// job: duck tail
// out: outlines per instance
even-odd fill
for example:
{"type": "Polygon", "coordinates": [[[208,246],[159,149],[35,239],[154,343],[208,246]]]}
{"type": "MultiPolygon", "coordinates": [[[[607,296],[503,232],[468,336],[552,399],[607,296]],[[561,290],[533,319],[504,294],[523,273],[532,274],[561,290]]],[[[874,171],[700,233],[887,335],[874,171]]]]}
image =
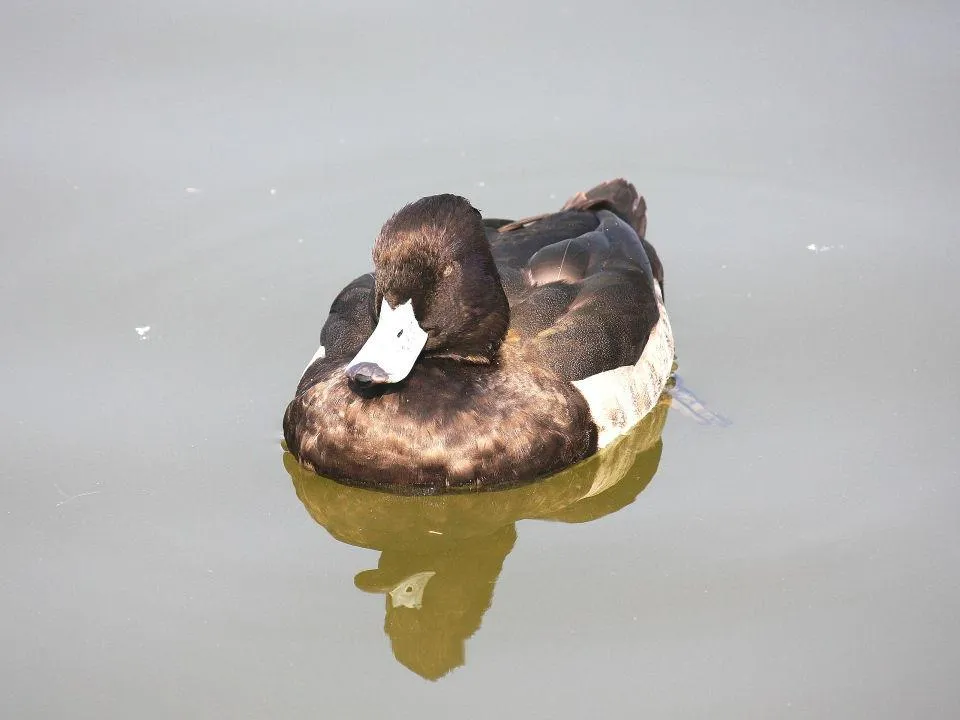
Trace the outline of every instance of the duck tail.
{"type": "Polygon", "coordinates": [[[645,238],[647,221],[645,200],[637,191],[634,185],[625,179],[617,178],[600,184],[585,192],[578,192],[564,204],[562,210],[586,210],[607,209],[613,212],[632,226],[641,240],[650,261],[654,276],[660,284],[661,292],[665,294],[663,266],[655,249],[645,238]]]}
{"type": "Polygon", "coordinates": [[[603,208],[611,210],[632,226],[640,238],[644,238],[646,229],[646,204],[644,198],[640,196],[633,184],[622,178],[617,178],[600,184],[584,192],[579,192],[566,201],[562,210],[593,210],[603,208]]]}

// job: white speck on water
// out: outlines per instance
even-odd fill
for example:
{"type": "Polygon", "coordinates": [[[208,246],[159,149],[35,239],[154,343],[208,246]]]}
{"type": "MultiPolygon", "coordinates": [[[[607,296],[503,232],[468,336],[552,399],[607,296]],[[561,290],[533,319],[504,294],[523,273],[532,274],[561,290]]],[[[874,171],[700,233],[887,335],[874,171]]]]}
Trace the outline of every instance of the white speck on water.
{"type": "Polygon", "coordinates": [[[722,266],[721,264],[721,269],[726,269],[728,265],[724,264],[722,266]]]}
{"type": "Polygon", "coordinates": [[[269,192],[271,196],[275,196],[277,193],[277,192],[276,188],[271,187],[269,191],[269,192]]]}
{"type": "Polygon", "coordinates": [[[817,252],[817,248],[816,244],[811,244],[807,246],[806,245],[806,249],[813,252],[817,252]]]}
{"type": "Polygon", "coordinates": [[[430,534],[438,535],[442,535],[444,534],[440,531],[432,530],[428,530],[429,535],[430,534]]]}
{"type": "MultiPolygon", "coordinates": [[[[820,253],[827,252],[835,248],[831,245],[818,246],[815,244],[811,244],[805,247],[808,250],[815,253],[820,253]]],[[[842,249],[845,247],[841,244],[840,248],[842,249]]]]}
{"type": "Polygon", "coordinates": [[[191,186],[187,186],[189,187],[184,188],[184,191],[189,194],[196,194],[202,192],[199,188],[191,186]]]}
{"type": "Polygon", "coordinates": [[[551,200],[555,200],[556,198],[556,194],[554,193],[550,193],[549,195],[549,199],[551,200]]]}
{"type": "Polygon", "coordinates": [[[148,340],[148,334],[151,329],[151,325],[146,325],[148,326],[135,327],[135,330],[142,340],[148,340]]]}
{"type": "Polygon", "coordinates": [[[297,241],[300,245],[301,244],[304,242],[304,238],[301,237],[297,239],[297,241]]]}
{"type": "Polygon", "coordinates": [[[73,495],[69,495],[54,482],[54,487],[63,499],[60,502],[56,503],[56,507],[60,507],[74,500],[84,497],[100,494],[101,490],[96,490],[78,493],[73,495]]]}
{"type": "Polygon", "coordinates": [[[483,188],[487,184],[483,181],[479,181],[475,184],[477,184],[477,187],[483,188]]]}

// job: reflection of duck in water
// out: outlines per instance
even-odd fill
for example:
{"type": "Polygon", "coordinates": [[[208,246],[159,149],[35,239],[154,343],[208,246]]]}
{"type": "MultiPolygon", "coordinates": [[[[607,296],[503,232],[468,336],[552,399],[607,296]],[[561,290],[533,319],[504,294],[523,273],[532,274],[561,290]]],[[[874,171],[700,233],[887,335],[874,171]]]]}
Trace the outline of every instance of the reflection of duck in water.
{"type": "Polygon", "coordinates": [[[508,524],[490,534],[447,542],[439,541],[416,550],[405,551],[395,547],[384,547],[376,570],[361,571],[355,578],[355,585],[363,591],[384,593],[386,597],[385,633],[390,637],[393,653],[398,661],[421,676],[432,680],[465,663],[465,641],[479,628],[483,614],[491,604],[495,585],[506,556],[513,548],[516,538],[515,524],[508,524]]]}
{"type": "Polygon", "coordinates": [[[288,452],[283,457],[299,496],[312,517],[341,542],[382,551],[377,569],[358,572],[354,584],[363,591],[384,593],[386,605],[385,631],[398,661],[427,679],[437,679],[465,662],[465,641],[479,628],[483,614],[491,604],[495,583],[516,539],[515,523],[523,518],[585,523],[628,506],[652,479],[658,467],[662,445],[660,438],[669,408],[665,398],[636,428],[600,453],[575,466],[535,484],[495,492],[421,497],[389,494],[342,485],[304,470],[288,452]]]}

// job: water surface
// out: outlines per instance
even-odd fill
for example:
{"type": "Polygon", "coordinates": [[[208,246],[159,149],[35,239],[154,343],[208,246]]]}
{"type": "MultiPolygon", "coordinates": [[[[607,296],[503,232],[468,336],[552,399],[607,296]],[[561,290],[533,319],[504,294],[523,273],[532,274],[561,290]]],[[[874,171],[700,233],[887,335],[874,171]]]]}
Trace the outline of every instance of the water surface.
{"type": "Polygon", "coordinates": [[[765,3],[487,3],[455,8],[445,3],[115,3],[100,0],[81,9],[15,2],[0,10],[0,201],[2,207],[0,469],[0,713],[5,717],[450,717],[955,717],[960,711],[959,551],[957,313],[960,68],[956,3],[772,6],[765,3]],[[681,372],[703,400],[735,421],[730,428],[701,427],[673,412],[616,485],[589,497],[596,475],[553,479],[536,493],[447,510],[442,529],[427,506],[412,511],[288,474],[279,444],[280,419],[337,289],[369,267],[369,248],[382,221],[405,202],[432,192],[458,192],[491,216],[521,216],[558,207],[568,195],[619,174],[633,179],[648,200],[650,237],[663,259],[681,372]],[[464,537],[433,542],[423,537],[460,526],[464,537]]]}

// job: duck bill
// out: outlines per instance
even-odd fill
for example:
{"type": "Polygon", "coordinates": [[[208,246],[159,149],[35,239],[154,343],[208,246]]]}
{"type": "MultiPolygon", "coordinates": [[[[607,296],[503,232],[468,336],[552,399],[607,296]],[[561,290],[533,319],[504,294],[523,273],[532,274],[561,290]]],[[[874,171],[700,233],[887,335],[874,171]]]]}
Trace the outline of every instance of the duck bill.
{"type": "Polygon", "coordinates": [[[428,335],[420,326],[416,319],[411,300],[392,309],[387,301],[383,298],[378,322],[372,334],[354,358],[347,364],[346,373],[349,378],[361,386],[396,383],[407,377],[426,343],[428,335]]]}

